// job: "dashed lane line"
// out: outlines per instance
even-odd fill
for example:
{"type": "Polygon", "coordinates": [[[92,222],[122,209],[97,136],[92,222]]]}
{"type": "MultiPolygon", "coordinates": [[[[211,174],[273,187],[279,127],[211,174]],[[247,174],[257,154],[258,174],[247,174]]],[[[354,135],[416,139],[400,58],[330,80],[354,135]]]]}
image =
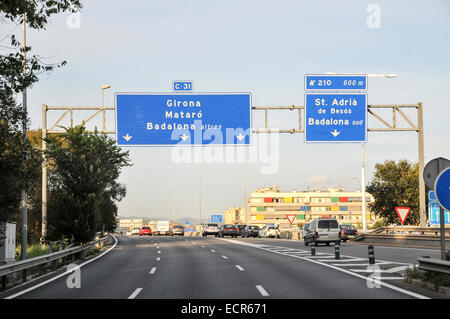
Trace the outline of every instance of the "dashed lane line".
{"type": "MultiPolygon", "coordinates": [[[[356,272],[353,272],[347,269],[339,267],[326,263],[321,260],[316,260],[310,257],[295,255],[290,255],[267,249],[268,245],[264,245],[266,248],[261,247],[260,245],[248,243],[240,241],[227,239],[217,239],[220,240],[227,241],[231,243],[246,246],[252,247],[279,254],[299,259],[304,260],[324,266],[347,274],[364,280],[370,280],[374,283],[407,295],[420,299],[430,299],[429,297],[407,290],[401,288],[387,283],[382,281],[383,278],[370,278],[366,276],[360,274],[356,272]]],[[[316,255],[311,257],[317,257],[316,255]]],[[[354,258],[354,260],[358,258],[354,258]]]]}
{"type": "Polygon", "coordinates": [[[262,296],[269,296],[268,292],[264,289],[262,285],[256,285],[257,290],[259,291],[262,296]]]}
{"type": "Polygon", "coordinates": [[[152,274],[154,274],[157,268],[158,267],[153,267],[150,271],[149,273],[152,274]]]}
{"type": "Polygon", "coordinates": [[[236,268],[241,271],[244,271],[244,268],[239,265],[235,265],[236,268]]]}
{"type": "Polygon", "coordinates": [[[138,288],[127,298],[130,299],[135,299],[136,296],[141,292],[143,288],[138,288]]]}

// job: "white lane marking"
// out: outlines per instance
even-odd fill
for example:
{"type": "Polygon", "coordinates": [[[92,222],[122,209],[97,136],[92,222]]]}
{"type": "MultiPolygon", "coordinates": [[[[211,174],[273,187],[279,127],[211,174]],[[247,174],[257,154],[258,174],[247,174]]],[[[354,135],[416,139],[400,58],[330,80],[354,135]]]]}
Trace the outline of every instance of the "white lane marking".
{"type": "Polygon", "coordinates": [[[392,273],[388,270],[378,269],[366,268],[368,269],[348,269],[351,271],[359,273],[367,273],[371,272],[382,273],[392,273]]]}
{"type": "Polygon", "coordinates": [[[202,245],[201,247],[204,248],[206,247],[202,245]]]}
{"type": "Polygon", "coordinates": [[[269,295],[265,289],[260,285],[256,285],[256,287],[263,297],[264,296],[269,296],[269,295]]]}
{"type": "Polygon", "coordinates": [[[149,273],[152,274],[154,274],[157,268],[158,267],[153,267],[150,271],[149,273]]]}
{"type": "MultiPolygon", "coordinates": [[[[312,259],[322,259],[327,260],[324,258],[329,258],[333,255],[327,255],[317,256],[317,254],[314,256],[305,256],[305,258],[312,259]]],[[[275,251],[271,251],[276,253],[278,252],[275,251]]]]}
{"type": "Polygon", "coordinates": [[[158,246],[155,248],[159,249],[161,247],[158,246]]]}
{"type": "Polygon", "coordinates": [[[156,260],[159,261],[160,261],[160,257],[157,257],[156,260]]]}
{"type": "Polygon", "coordinates": [[[211,248],[211,252],[215,253],[215,250],[212,250],[211,248]]]}
{"type": "MultiPolygon", "coordinates": [[[[288,256],[299,259],[304,260],[324,266],[350,275],[367,281],[368,277],[350,271],[345,269],[336,267],[329,264],[323,263],[319,261],[304,257],[300,256],[292,255],[288,255],[288,256]]],[[[379,280],[372,278],[372,283],[378,284],[385,287],[405,294],[420,299],[430,299],[430,298],[398,287],[394,285],[388,284],[379,280]]],[[[227,239],[217,239],[220,240],[227,241],[236,244],[253,247],[268,251],[267,249],[261,248],[257,245],[247,243],[239,241],[234,241],[227,239]]],[[[276,251],[272,253],[277,253],[276,251]]]]}
{"type": "Polygon", "coordinates": [[[372,268],[364,269],[348,269],[351,271],[363,273],[366,272],[373,272],[390,273],[399,272],[405,270],[409,268],[412,268],[412,264],[411,266],[405,266],[397,267],[389,269],[384,269],[376,270],[372,268]]]}
{"type": "Polygon", "coordinates": [[[236,268],[241,271],[244,271],[244,267],[243,269],[240,265],[235,265],[236,268]]]}
{"type": "MultiPolygon", "coordinates": [[[[352,267],[363,266],[367,266],[365,267],[369,266],[369,263],[368,262],[364,264],[333,264],[331,265],[338,266],[343,266],[352,267]]],[[[376,263],[376,265],[381,265],[388,264],[390,263],[376,263]]]]}
{"type": "Polygon", "coordinates": [[[114,245],[104,252],[98,256],[91,259],[83,263],[78,266],[80,268],[74,268],[70,271],[67,271],[45,281],[12,295],[7,297],[4,298],[6,299],[12,299],[24,294],[35,289],[45,285],[71,273],[77,269],[80,269],[87,264],[102,257],[116,247],[118,243],[118,241],[116,237],[112,235],[115,241],[114,245]]]}
{"type": "Polygon", "coordinates": [[[138,288],[127,298],[129,299],[133,299],[141,292],[143,288],[138,288]]]}
{"type": "Polygon", "coordinates": [[[225,256],[221,256],[223,257],[222,258],[227,259],[229,258],[225,256]]]}
{"type": "MultiPolygon", "coordinates": [[[[322,259],[319,261],[326,262],[352,262],[367,261],[368,263],[368,259],[360,258],[354,258],[350,259],[338,259],[340,260],[332,259],[322,259]]],[[[305,258],[309,258],[311,257],[307,257],[305,258]]]]}
{"type": "Polygon", "coordinates": [[[402,266],[388,269],[388,271],[392,273],[397,272],[398,272],[408,269],[413,268],[413,265],[410,265],[406,266],[402,266]]]}
{"type": "Polygon", "coordinates": [[[161,254],[161,251],[158,251],[158,254],[161,254]]]}

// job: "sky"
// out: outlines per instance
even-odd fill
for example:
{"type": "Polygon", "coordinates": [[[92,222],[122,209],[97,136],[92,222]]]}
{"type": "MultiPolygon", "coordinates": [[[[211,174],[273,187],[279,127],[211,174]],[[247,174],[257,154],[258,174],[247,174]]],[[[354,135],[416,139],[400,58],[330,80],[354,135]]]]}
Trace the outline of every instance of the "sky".
{"type": "MultiPolygon", "coordinates": [[[[28,104],[33,130],[42,127],[42,105],[100,106],[102,102],[101,85],[108,84],[112,87],[105,91],[105,106],[114,106],[114,92],[170,92],[172,80],[193,80],[196,92],[252,92],[253,106],[288,105],[304,105],[304,74],[329,72],[350,73],[396,73],[398,78],[370,78],[368,86],[368,104],[415,104],[422,101],[424,110],[425,163],[436,157],[450,158],[450,109],[450,63],[450,2],[445,0],[413,1],[316,0],[312,1],[176,0],[133,1],[98,0],[83,1],[84,7],[77,18],[66,13],[53,17],[45,31],[28,30],[27,41],[47,64],[67,60],[67,65],[49,74],[41,74],[39,82],[28,91],[28,104]],[[373,4],[379,8],[378,25],[370,24],[374,17],[373,4]]],[[[118,204],[120,216],[169,217],[169,208],[176,217],[199,217],[200,195],[202,217],[224,212],[230,206],[242,206],[245,194],[259,187],[278,186],[285,191],[340,186],[353,191],[361,187],[360,143],[332,144],[304,144],[302,134],[285,134],[279,137],[279,151],[275,153],[278,165],[269,175],[263,172],[264,163],[179,164],[174,162],[171,148],[128,148],[133,166],[123,169],[120,180],[127,188],[127,197],[118,204]]],[[[372,178],[375,164],[388,160],[418,161],[418,140],[416,132],[370,132],[365,147],[366,183],[372,178]]],[[[269,112],[269,126],[290,129],[297,125],[296,113],[289,111],[269,112]]],[[[2,25],[0,36],[11,33],[20,34],[20,25],[2,25]]],[[[253,128],[264,126],[264,114],[253,110],[253,128]]],[[[107,114],[107,129],[115,130],[114,112],[107,114]]],[[[49,124],[62,113],[53,112],[49,115],[49,124]]],[[[93,113],[85,113],[74,118],[79,122],[93,113]]],[[[380,127],[375,120],[369,119],[369,127],[380,127]]],[[[407,112],[416,121],[415,111],[407,112]]],[[[92,125],[100,126],[100,122],[93,121],[92,125]]]]}

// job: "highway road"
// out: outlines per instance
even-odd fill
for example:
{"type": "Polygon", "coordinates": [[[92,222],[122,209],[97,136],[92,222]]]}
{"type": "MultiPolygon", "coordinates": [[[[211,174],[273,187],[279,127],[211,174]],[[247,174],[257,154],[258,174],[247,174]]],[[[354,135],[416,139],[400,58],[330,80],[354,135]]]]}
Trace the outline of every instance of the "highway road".
{"type": "Polygon", "coordinates": [[[367,245],[341,244],[341,260],[334,260],[334,246],[316,246],[316,256],[311,256],[310,247],[304,247],[303,242],[276,239],[236,238],[237,239],[206,237],[131,237],[115,235],[115,245],[104,248],[103,255],[92,261],[81,261],[80,278],[81,288],[69,288],[67,284],[68,275],[62,270],[47,275],[0,294],[0,298],[65,299],[173,299],[257,299],[274,298],[278,299],[307,298],[333,299],[374,298],[404,299],[413,298],[440,298],[444,296],[426,290],[407,285],[402,278],[406,268],[415,263],[417,257],[424,256],[439,257],[439,250],[375,246],[377,264],[375,269],[368,269],[367,245]],[[368,280],[369,275],[380,280],[375,282],[368,280]]]}

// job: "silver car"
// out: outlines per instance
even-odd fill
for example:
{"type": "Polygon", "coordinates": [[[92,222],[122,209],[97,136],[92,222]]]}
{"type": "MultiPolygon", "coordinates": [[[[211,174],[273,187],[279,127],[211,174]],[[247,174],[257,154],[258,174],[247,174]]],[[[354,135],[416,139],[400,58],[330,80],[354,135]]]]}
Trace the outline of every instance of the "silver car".
{"type": "Polygon", "coordinates": [[[210,235],[214,235],[217,237],[219,232],[219,228],[218,224],[212,223],[208,224],[204,227],[202,234],[204,237],[210,235]]]}
{"type": "Polygon", "coordinates": [[[330,242],[340,242],[340,238],[339,236],[340,232],[340,228],[337,220],[329,218],[320,218],[312,221],[306,231],[304,238],[304,243],[306,247],[310,243],[316,246],[319,243],[324,243],[328,246],[330,242]]]}

